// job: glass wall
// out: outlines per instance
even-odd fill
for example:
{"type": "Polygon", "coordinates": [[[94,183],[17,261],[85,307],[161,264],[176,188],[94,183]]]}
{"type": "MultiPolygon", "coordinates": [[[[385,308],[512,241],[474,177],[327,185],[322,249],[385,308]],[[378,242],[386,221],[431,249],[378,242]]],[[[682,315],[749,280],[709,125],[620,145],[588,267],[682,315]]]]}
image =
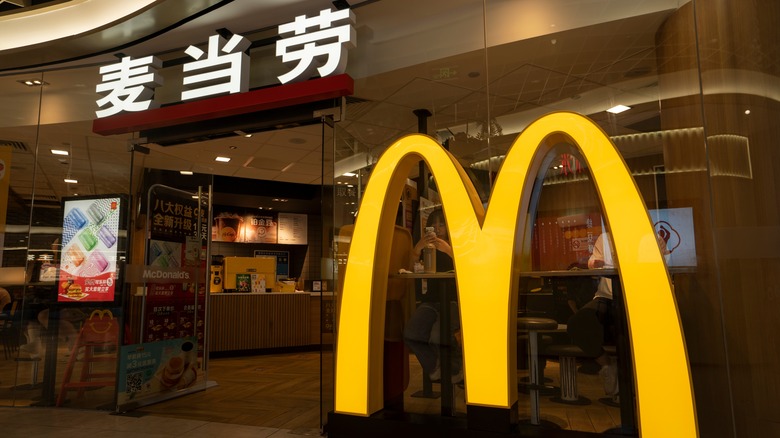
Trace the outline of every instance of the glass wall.
{"type": "MultiPolygon", "coordinates": [[[[378,157],[406,134],[425,133],[456,157],[476,189],[476,197],[487,206],[509,147],[531,122],[552,111],[571,111],[591,118],[616,145],[665,244],[667,267],[684,330],[700,436],[780,436],[776,313],[779,214],[773,140],[777,133],[780,34],[771,21],[780,14],[776,2],[762,0],[746,5],[712,0],[566,1],[455,0],[450,2],[395,0],[355,3],[357,46],[349,52],[348,74],[355,80],[355,90],[334,127],[292,128],[283,135],[288,141],[261,152],[236,143],[245,164],[236,177],[265,180],[282,160],[253,161],[257,156],[274,157],[292,144],[301,167],[318,167],[323,178],[313,177],[309,183],[321,186],[322,215],[318,241],[322,279],[336,284],[335,301],[338,309],[351,228],[378,157]],[[315,137],[323,144],[320,161],[314,162],[300,141],[315,137]],[[629,108],[622,112],[607,112],[618,104],[629,108]],[[684,226],[671,225],[670,217],[683,219],[684,226]]],[[[213,143],[153,147],[152,155],[128,152],[128,140],[139,135],[97,136],[90,131],[95,109],[94,85],[100,80],[96,66],[4,76],[0,103],[0,188],[2,239],[0,286],[8,291],[10,303],[2,312],[3,357],[0,361],[0,405],[55,404],[76,332],[95,309],[108,309],[121,319],[121,303],[60,302],[56,273],[67,249],[61,239],[65,199],[116,194],[136,199],[146,167],[171,172],[187,168],[205,176],[222,172],[198,163],[215,152],[213,143]],[[25,86],[24,81],[38,79],[44,86],[25,86]]],[[[539,375],[531,376],[530,336],[521,329],[516,335],[517,409],[520,423],[534,421],[532,379],[544,378],[538,394],[539,419],[544,427],[596,433],[615,428],[635,434],[636,405],[625,387],[605,387],[603,366],[629,360],[618,351],[601,364],[597,355],[569,351],[575,359],[576,394],[563,395],[561,375],[572,377],[560,346],[577,345],[568,323],[597,293],[599,285],[590,278],[566,279],[544,276],[542,272],[587,269],[598,235],[610,230],[590,163],[573,144],[562,144],[541,161],[529,210],[532,218],[521,253],[516,282],[518,316],[550,318],[557,324],[538,338],[539,375]]],[[[449,305],[427,306],[437,283],[418,278],[392,283],[385,321],[384,349],[392,354],[384,368],[387,409],[438,417],[467,418],[468,381],[459,382],[462,350],[457,314],[449,305]],[[434,307],[429,333],[448,308],[453,327],[440,333],[432,349],[450,358],[427,363],[419,351],[409,350],[409,321],[425,307],[434,307]],[[457,381],[442,385],[442,373],[457,381]]],[[[443,190],[424,163],[410,170],[397,213],[398,245],[398,268],[415,272],[429,215],[435,220],[443,190]]],[[[334,408],[332,337],[322,336],[322,418],[334,408]]],[[[96,408],[114,400],[113,386],[87,392],[79,407],[96,408]]],[[[253,87],[267,86],[280,66],[253,69],[253,87]]],[[[166,53],[166,76],[176,78],[177,54],[166,53]]],[[[175,102],[179,91],[175,83],[159,93],[165,103],[175,102]]],[[[253,59],[271,60],[270,46],[255,47],[253,59]]],[[[136,249],[120,236],[117,260],[136,249]]],[[[117,230],[139,230],[130,214],[117,230]]],[[[270,37],[266,28],[249,35],[257,41],[270,37]]],[[[323,309],[334,303],[322,298],[323,309]]]]}
{"type": "Polygon", "coordinates": [[[113,404],[115,364],[103,360],[117,353],[121,312],[120,287],[112,276],[118,263],[126,258],[127,242],[126,204],[130,183],[130,156],[124,139],[99,138],[90,132],[93,109],[77,97],[93,87],[96,73],[90,69],[66,70],[4,78],[4,89],[15,90],[2,96],[9,101],[4,106],[1,131],[7,153],[4,180],[5,242],[2,257],[3,271],[15,273],[4,277],[0,284],[11,293],[12,303],[4,312],[3,340],[5,349],[2,380],[3,402],[15,406],[38,405],[59,405],[78,394],[72,406],[95,408],[113,404]],[[101,351],[80,380],[93,380],[89,387],[71,385],[71,377],[83,373],[77,363],[85,358],[80,348],[82,326],[96,324],[106,331],[100,335],[101,351]],[[101,199],[110,194],[113,202],[104,209],[101,199]],[[96,310],[103,316],[91,318],[96,310]],[[65,210],[73,214],[65,220],[65,210]]]}
{"type": "MultiPolygon", "coordinates": [[[[447,4],[446,12],[435,4],[377,2],[354,9],[359,19],[359,47],[351,53],[350,72],[356,79],[356,101],[348,106],[345,136],[370,152],[361,182],[366,185],[376,156],[403,135],[423,130],[458,158],[486,204],[506,151],[526,125],[552,111],[573,111],[594,120],[619,149],[669,254],[665,257],[685,336],[701,436],[748,436],[774,429],[774,370],[778,365],[770,337],[775,333],[765,300],[771,300],[778,254],[774,241],[778,230],[773,155],[771,117],[777,114],[777,66],[774,62],[779,35],[767,22],[778,5],[762,1],[747,10],[715,1],[559,2],[463,1],[447,4]],[[623,113],[606,111],[618,104],[628,107],[623,113]],[[684,222],[669,229],[671,217],[684,222]],[[418,114],[429,114],[422,126],[418,114]]],[[[585,269],[597,235],[610,230],[588,164],[574,149],[549,156],[539,175],[541,181],[531,207],[534,219],[523,271],[585,269]]],[[[631,401],[610,393],[591,358],[577,356],[579,397],[591,401],[587,408],[560,402],[560,357],[543,350],[572,340],[565,333],[553,333],[540,347],[545,376],[552,379],[541,394],[541,418],[549,427],[598,432],[624,425],[620,414],[637,409],[631,401]]],[[[519,283],[519,315],[547,315],[563,324],[592,298],[598,287],[590,280],[572,282],[529,275],[519,283]]],[[[425,369],[425,359],[410,355],[402,410],[421,414],[466,417],[464,394],[469,384],[454,386],[452,404],[439,398],[443,385],[428,382],[437,368],[425,369]]],[[[414,245],[420,237],[426,202],[439,203],[424,164],[407,175],[415,188],[408,222],[402,197],[397,224],[409,228],[414,245]]],[[[529,378],[524,361],[526,342],[518,341],[519,414],[522,421],[532,414],[523,378],[529,378]]],[[[416,305],[422,305],[425,286],[416,280],[416,305]]]]}

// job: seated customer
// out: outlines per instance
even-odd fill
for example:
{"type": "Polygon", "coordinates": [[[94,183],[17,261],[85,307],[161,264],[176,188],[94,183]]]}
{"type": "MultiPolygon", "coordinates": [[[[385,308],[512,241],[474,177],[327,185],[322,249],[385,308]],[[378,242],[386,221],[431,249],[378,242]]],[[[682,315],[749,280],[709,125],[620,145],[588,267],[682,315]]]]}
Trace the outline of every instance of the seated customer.
{"type": "MultiPolygon", "coordinates": [[[[457,303],[457,293],[454,279],[428,279],[427,294],[422,295],[421,302],[412,315],[404,330],[404,340],[418,359],[423,369],[429,376],[431,380],[438,381],[441,377],[440,360],[440,348],[443,343],[440,338],[440,318],[441,304],[440,297],[442,293],[446,294],[450,307],[450,341],[444,345],[451,346],[452,370],[452,383],[458,383],[463,380],[462,361],[462,351],[458,340],[460,325],[457,303]]],[[[427,235],[420,239],[413,249],[413,259],[419,260],[423,249],[426,245],[431,244],[436,247],[436,272],[446,272],[454,269],[452,249],[450,245],[444,216],[441,209],[435,209],[428,218],[426,226],[434,227],[435,234],[427,235]]]]}
{"type": "MultiPolygon", "coordinates": [[[[619,394],[616,357],[607,355],[602,346],[616,343],[616,335],[615,322],[616,315],[613,303],[612,282],[610,278],[600,277],[594,298],[580,309],[568,320],[567,330],[574,344],[580,347],[586,355],[593,357],[600,368],[599,373],[604,382],[605,393],[614,398],[619,394]]],[[[597,239],[588,262],[588,269],[609,268],[614,268],[610,238],[608,233],[603,233],[597,239]]],[[[665,240],[660,236],[656,236],[659,245],[664,255],[668,253],[665,240]]]]}
{"type": "MultiPolygon", "coordinates": [[[[618,394],[617,365],[615,358],[606,354],[603,348],[605,344],[615,343],[615,311],[612,298],[612,286],[611,279],[603,277],[599,281],[597,289],[592,300],[577,311],[567,322],[567,330],[574,344],[581,348],[587,356],[594,358],[600,369],[599,374],[604,381],[605,394],[613,397],[618,394]]],[[[588,268],[614,268],[610,248],[609,237],[606,233],[600,235],[595,242],[593,252],[588,261],[588,268]]]]}

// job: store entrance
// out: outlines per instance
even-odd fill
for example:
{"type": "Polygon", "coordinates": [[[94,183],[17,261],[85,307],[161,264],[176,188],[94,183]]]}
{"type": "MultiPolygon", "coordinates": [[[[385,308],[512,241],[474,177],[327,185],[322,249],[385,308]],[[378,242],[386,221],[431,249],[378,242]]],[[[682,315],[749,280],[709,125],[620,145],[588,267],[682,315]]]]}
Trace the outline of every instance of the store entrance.
{"type": "Polygon", "coordinates": [[[118,378],[118,406],[126,410],[218,422],[243,424],[302,431],[321,432],[332,404],[334,277],[332,256],[335,123],[329,115],[313,123],[267,131],[237,131],[221,138],[162,146],[155,144],[140,144],[133,153],[134,197],[136,201],[130,264],[156,269],[161,280],[140,279],[132,285],[126,312],[128,323],[122,349],[125,365],[118,378]],[[171,365],[190,341],[197,345],[197,378],[192,384],[171,365]],[[128,379],[137,371],[127,365],[147,352],[156,369],[142,385],[130,387],[128,379]],[[196,281],[174,281],[168,273],[178,265],[195,276],[196,281]],[[188,212],[192,207],[192,227],[186,226],[188,212]]]}

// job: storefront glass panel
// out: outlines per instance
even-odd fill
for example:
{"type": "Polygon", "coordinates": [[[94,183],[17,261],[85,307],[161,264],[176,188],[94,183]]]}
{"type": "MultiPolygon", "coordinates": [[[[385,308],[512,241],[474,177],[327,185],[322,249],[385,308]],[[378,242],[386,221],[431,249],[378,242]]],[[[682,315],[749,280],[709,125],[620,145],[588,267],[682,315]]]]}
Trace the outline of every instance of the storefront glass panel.
{"type": "MultiPolygon", "coordinates": [[[[34,184],[38,138],[38,121],[42,90],[40,86],[26,86],[23,81],[42,81],[43,75],[38,73],[8,76],[8,91],[0,96],[4,115],[0,119],[0,193],[1,258],[0,299],[3,303],[2,324],[3,359],[0,365],[2,372],[0,379],[0,406],[30,405],[40,392],[37,385],[41,372],[35,373],[37,361],[18,361],[20,347],[26,343],[26,329],[29,322],[35,320],[35,315],[25,309],[26,283],[25,272],[28,256],[37,257],[36,253],[28,252],[30,241],[31,208],[34,197],[34,184]]],[[[56,228],[56,221],[47,224],[56,228]]],[[[44,245],[51,245],[51,240],[44,245]]]]}
{"type": "MultiPolygon", "coordinates": [[[[357,49],[356,96],[397,96],[416,83],[425,83],[424,91],[416,92],[407,109],[425,108],[425,99],[435,102],[427,130],[463,162],[468,171],[482,170],[490,177],[475,179],[485,202],[506,148],[528,123],[549,112],[563,110],[584,114],[596,122],[616,145],[631,172],[654,223],[661,228],[672,214],[685,218],[685,229],[658,229],[669,238],[669,249],[689,251],[667,261],[687,343],[701,433],[732,429],[732,416],[713,413],[730,412],[728,373],[720,293],[717,285],[717,269],[711,220],[711,199],[719,198],[725,211],[733,212],[734,204],[712,193],[716,183],[755,171],[746,146],[732,145],[737,138],[726,134],[707,135],[701,108],[710,108],[711,118],[720,122],[725,104],[714,98],[711,106],[701,99],[700,88],[720,91],[728,83],[765,84],[772,76],[759,60],[769,58],[760,44],[748,70],[767,75],[752,81],[732,70],[699,75],[698,63],[718,65],[725,24],[714,25],[719,5],[699,1],[699,21],[694,20],[692,2],[673,0],[624,4],[605,2],[576,5],[558,4],[531,5],[515,2],[461,2],[443,18],[425,20],[422,6],[419,37],[426,42],[424,60],[412,68],[402,65],[401,59],[413,59],[415,51],[389,55],[373,45],[357,49]],[[474,47],[449,56],[436,45],[443,33],[453,45],[463,37],[474,47]],[[399,67],[365,80],[364,71],[380,64],[372,59],[399,62],[399,67]],[[451,85],[472,96],[456,98],[441,89],[451,85]],[[618,114],[605,111],[619,103],[631,108],[618,114]],[[404,87],[392,87],[397,73],[405,77],[404,87]],[[440,32],[443,21],[457,28],[456,32],[440,32]],[[697,29],[711,36],[696,35],[697,29]]],[[[536,205],[537,218],[568,218],[591,211],[601,217],[601,208],[586,169],[573,155],[558,155],[552,162],[536,205]]],[[[597,400],[606,396],[598,374],[580,377],[594,381],[590,397],[605,416],[581,422],[565,414],[570,407],[543,399],[541,412],[566,429],[598,432],[620,425],[619,408],[597,400]]],[[[372,106],[351,101],[347,117],[349,135],[363,141],[376,132],[357,122],[386,114],[387,100],[372,106]]],[[[381,3],[357,8],[367,27],[380,28],[373,20],[393,21],[381,3]]],[[[547,269],[564,269],[587,263],[587,258],[568,259],[559,251],[547,269]]],[[[739,117],[722,121],[730,126],[749,126],[742,108],[739,117]]],[[[394,139],[387,138],[368,148],[378,156],[394,139]]],[[[732,14],[742,20],[758,26],[762,21],[751,13],[732,14]]],[[[438,401],[428,410],[404,406],[405,411],[438,413],[438,401]]],[[[389,48],[395,39],[381,40],[377,31],[372,36],[389,48]]],[[[527,268],[543,269],[537,257],[527,268]]],[[[567,243],[583,238],[571,231],[567,243]]],[[[406,29],[416,19],[404,16],[406,29]]],[[[407,126],[415,120],[406,114],[407,126]]]]}
{"type": "MultiPolygon", "coordinates": [[[[778,8],[771,0],[740,7],[709,0],[535,2],[465,0],[454,2],[365,2],[356,6],[358,46],[350,51],[348,72],[355,80],[355,94],[345,99],[346,111],[334,123],[285,130],[284,141],[265,152],[270,157],[286,147],[303,150],[302,143],[315,138],[323,149],[289,153],[298,157],[295,166],[320,168],[309,184],[320,185],[319,223],[310,222],[310,239],[318,242],[304,256],[310,281],[320,277],[319,324],[309,335],[321,343],[320,427],[333,407],[333,334],[345,256],[343,234],[352,224],[375,161],[388,146],[406,134],[421,132],[432,136],[461,162],[484,204],[488,202],[507,148],[530,122],[551,111],[572,111],[592,118],[615,144],[630,171],[654,223],[661,224],[660,212],[681,214],[689,221],[694,255],[679,271],[667,260],[685,336],[701,436],[757,436],[777,429],[776,362],[772,299],[776,285],[778,220],[773,140],[776,136],[778,34],[772,24],[778,8]],[[617,115],[605,111],[618,103],[631,108],[617,115]]],[[[0,405],[56,404],[74,340],[71,332],[79,330],[95,309],[107,309],[122,319],[122,304],[59,303],[56,270],[67,251],[62,242],[64,199],[122,195],[136,207],[147,168],[173,173],[188,167],[200,176],[220,174],[220,169],[196,166],[187,154],[214,154],[216,144],[203,142],[153,147],[151,154],[128,151],[128,140],[139,135],[98,136],[92,133],[96,66],[2,77],[15,86],[3,88],[0,138],[0,199],[4,199],[0,286],[8,290],[13,304],[3,312],[3,359],[0,363],[0,405]],[[42,87],[25,87],[17,81],[37,78],[47,83],[42,87]],[[69,155],[52,155],[51,148],[66,151],[69,155]]],[[[533,208],[535,228],[525,245],[530,250],[521,272],[564,270],[586,266],[589,252],[572,250],[593,244],[592,238],[607,228],[590,169],[575,150],[554,153],[541,171],[533,208]],[[551,229],[558,240],[554,245],[545,243],[551,229]]],[[[635,413],[632,400],[608,398],[600,375],[578,357],[578,393],[593,403],[586,409],[549,400],[560,395],[560,356],[542,353],[550,388],[540,396],[540,415],[549,427],[599,432],[622,424],[622,406],[635,413]]],[[[454,386],[443,411],[442,390],[411,353],[399,370],[385,367],[385,377],[400,377],[404,402],[386,399],[387,407],[409,413],[466,418],[465,386],[454,386]]],[[[589,280],[573,283],[522,275],[518,300],[522,315],[540,311],[561,323],[587,302],[595,287],[589,280]],[[555,301],[563,288],[574,295],[572,300],[555,301]]],[[[423,232],[421,207],[437,204],[437,185],[424,165],[413,170],[399,207],[397,225],[408,230],[412,248],[423,232]]],[[[144,239],[131,239],[139,230],[134,207],[119,230],[117,259],[145,254],[144,239]]],[[[261,66],[275,55],[269,45],[252,48],[252,86],[271,85],[282,68],[261,66]]],[[[518,339],[519,420],[531,417],[525,340],[518,339]]],[[[167,85],[158,91],[163,104],[178,101],[178,54],[165,53],[167,85]]],[[[114,388],[104,387],[78,397],[72,391],[68,406],[100,409],[113,400],[114,388]]],[[[242,155],[245,164],[235,177],[260,181],[274,178],[253,154],[242,155]]],[[[386,326],[386,342],[403,350],[403,327],[386,326]]],[[[429,285],[414,280],[409,293],[418,301],[429,285]]],[[[684,240],[682,229],[658,229],[669,238],[684,240]]],[[[257,41],[274,33],[264,29],[251,37],[257,41]]],[[[168,185],[185,190],[174,177],[163,178],[168,185]]],[[[412,315],[399,307],[403,321],[412,315]]],[[[560,332],[549,341],[561,344],[560,332]]],[[[201,187],[219,184],[209,178],[201,187]]],[[[232,246],[221,242],[220,254],[232,246]]]]}

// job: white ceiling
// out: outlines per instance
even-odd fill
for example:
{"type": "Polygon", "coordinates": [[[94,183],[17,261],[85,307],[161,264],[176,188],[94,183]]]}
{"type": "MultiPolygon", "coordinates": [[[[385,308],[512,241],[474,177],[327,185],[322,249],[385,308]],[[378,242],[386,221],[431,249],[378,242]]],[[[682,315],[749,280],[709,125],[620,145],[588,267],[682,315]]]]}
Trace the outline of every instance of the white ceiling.
{"type": "MultiPolygon", "coordinates": [[[[596,0],[587,2],[564,0],[490,0],[487,17],[489,51],[485,52],[482,0],[451,0],[444,11],[439,3],[408,0],[350,1],[357,17],[358,47],[351,52],[348,72],[355,80],[355,96],[346,107],[346,119],[336,125],[337,160],[360,151],[373,158],[399,136],[418,130],[414,109],[425,108],[434,113],[429,122],[429,133],[474,132],[476,122],[494,116],[509,135],[543,113],[562,108],[590,115],[613,135],[639,131],[632,125],[656,118],[659,111],[655,51],[655,33],[666,17],[684,1],[671,0],[653,1],[596,0]],[[636,109],[622,116],[606,116],[603,110],[616,100],[631,100],[636,109]],[[413,15],[402,28],[396,13],[413,15]]],[[[200,7],[220,6],[210,12],[154,37],[153,32],[188,14],[172,7],[178,0],[167,0],[133,19],[147,23],[137,34],[129,24],[70,40],[15,53],[11,58],[0,51],[0,141],[14,145],[11,189],[23,199],[30,199],[35,184],[36,199],[57,201],[64,195],[127,192],[130,177],[128,143],[132,135],[100,136],[90,132],[96,106],[94,88],[99,81],[98,65],[116,62],[115,52],[135,57],[156,54],[173,65],[187,44],[205,42],[215,29],[225,27],[256,41],[273,35],[276,24],[332,6],[329,0],[235,0],[231,2],[196,2],[200,7]],[[31,89],[16,82],[20,79],[40,76],[51,85],[31,89]],[[49,154],[51,148],[71,150],[71,156],[63,158],[49,154]],[[77,59],[79,49],[103,55],[77,59]],[[70,47],[61,59],[51,60],[61,47],[70,47]],[[68,175],[79,180],[78,184],[65,184],[62,179],[68,175]],[[30,68],[39,59],[52,64],[30,68]],[[131,47],[122,47],[127,41],[142,41],[131,47]],[[43,108],[38,129],[38,106],[43,108]],[[39,167],[34,167],[36,147],[39,167]],[[158,20],[157,27],[147,21],[158,20]]],[[[257,133],[251,139],[238,136],[180,146],[147,145],[152,151],[149,155],[136,154],[136,166],[317,185],[321,180],[321,125],[257,133]],[[230,164],[214,162],[215,155],[231,156],[230,164]]],[[[273,68],[257,67],[274,59],[267,48],[253,50],[253,87],[273,77],[273,68]]],[[[452,151],[465,160],[477,160],[501,153],[502,141],[494,141],[491,151],[471,146],[452,151]]],[[[166,69],[166,81],[176,81],[176,66],[166,69]]]]}

